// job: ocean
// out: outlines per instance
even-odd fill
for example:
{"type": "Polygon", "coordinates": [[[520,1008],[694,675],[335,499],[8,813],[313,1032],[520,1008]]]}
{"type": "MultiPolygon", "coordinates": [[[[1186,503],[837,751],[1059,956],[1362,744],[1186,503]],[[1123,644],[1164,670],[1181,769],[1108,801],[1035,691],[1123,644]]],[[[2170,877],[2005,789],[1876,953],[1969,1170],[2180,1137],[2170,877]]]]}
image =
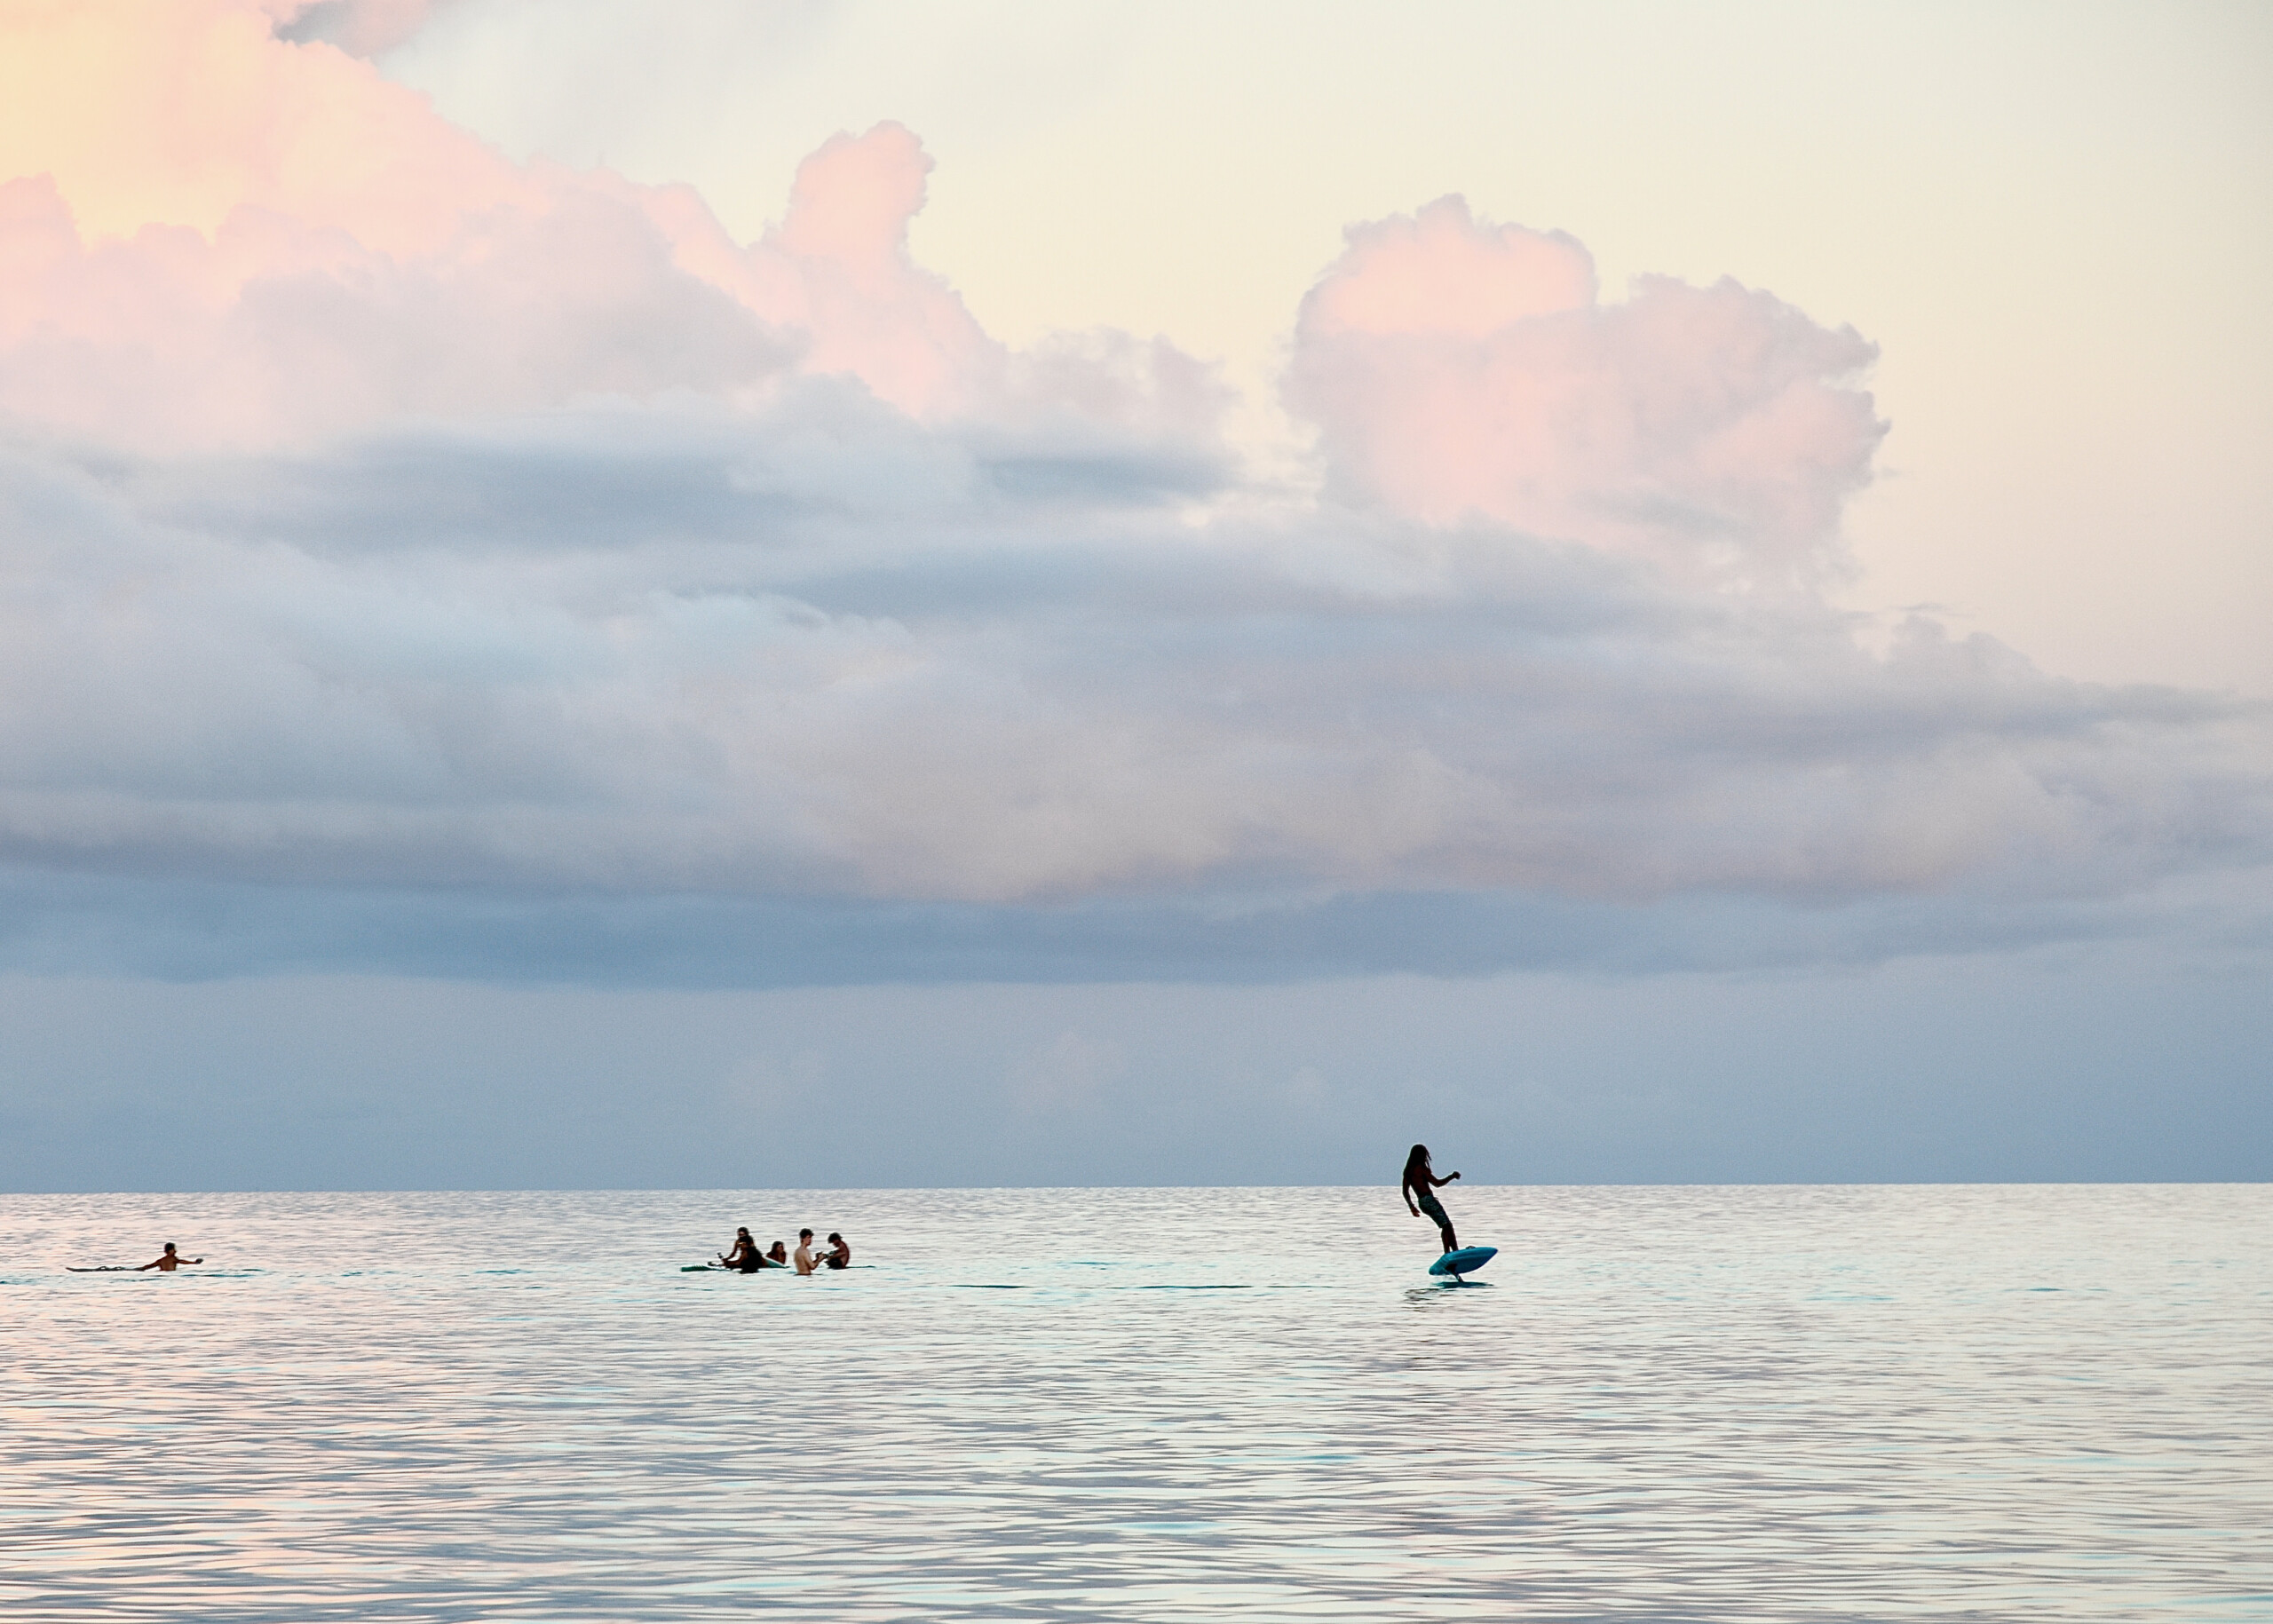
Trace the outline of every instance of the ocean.
{"type": "Polygon", "coordinates": [[[1435,1234],[1389,1188],[0,1195],[0,1610],[12,1622],[170,1620],[2273,1620],[2273,1185],[1469,1187],[1443,1192],[1464,1242],[1501,1248],[1468,1287],[1430,1279],[1435,1234]],[[792,1243],[801,1224],[848,1235],[856,1267],[812,1279],[681,1272],[727,1244],[737,1224],[792,1243]],[[145,1263],[170,1239],[207,1264],[176,1275],[65,1273],[66,1265],[145,1263]]]}

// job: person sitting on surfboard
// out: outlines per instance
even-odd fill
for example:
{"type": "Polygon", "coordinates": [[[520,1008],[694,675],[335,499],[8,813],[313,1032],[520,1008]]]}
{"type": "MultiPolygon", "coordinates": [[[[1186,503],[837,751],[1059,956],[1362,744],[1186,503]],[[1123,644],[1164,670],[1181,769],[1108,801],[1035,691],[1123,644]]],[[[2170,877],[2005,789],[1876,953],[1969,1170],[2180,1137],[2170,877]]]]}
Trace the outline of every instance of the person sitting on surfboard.
{"type": "Polygon", "coordinates": [[[851,1250],[849,1245],[838,1232],[831,1232],[828,1238],[830,1246],[820,1261],[832,1270],[840,1270],[849,1267],[851,1258],[851,1250]]]}
{"type": "Polygon", "coordinates": [[[747,1227],[738,1227],[732,1251],[720,1256],[719,1262],[726,1267],[746,1272],[756,1272],[765,1264],[764,1256],[756,1247],[747,1227]]]}
{"type": "Polygon", "coordinates": [[[1434,1194],[1434,1189],[1461,1177],[1458,1170],[1445,1177],[1434,1176],[1430,1164],[1430,1155],[1426,1145],[1415,1144],[1409,1153],[1400,1188],[1413,1216],[1428,1216],[1438,1226],[1445,1253],[1459,1250],[1453,1224],[1434,1194]]]}
{"type": "Polygon", "coordinates": [[[764,1256],[766,1266],[788,1267],[788,1257],[784,1243],[777,1239],[764,1256]]]}
{"type": "Polygon", "coordinates": [[[170,1272],[184,1264],[198,1264],[202,1263],[202,1257],[183,1259],[178,1256],[175,1242],[165,1242],[161,1256],[150,1263],[139,1267],[135,1271],[146,1271],[152,1269],[170,1272]]]}

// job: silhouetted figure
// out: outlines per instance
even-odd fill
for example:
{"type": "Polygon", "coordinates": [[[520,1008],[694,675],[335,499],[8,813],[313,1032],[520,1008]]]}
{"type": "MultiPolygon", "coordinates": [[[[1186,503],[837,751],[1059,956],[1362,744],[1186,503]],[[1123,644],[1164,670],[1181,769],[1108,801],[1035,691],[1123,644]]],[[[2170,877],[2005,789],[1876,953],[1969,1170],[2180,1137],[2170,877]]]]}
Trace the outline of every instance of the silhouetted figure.
{"type": "Polygon", "coordinates": [[[831,1270],[840,1270],[848,1267],[851,1260],[851,1250],[849,1245],[838,1232],[831,1232],[828,1238],[829,1247],[821,1260],[831,1270]]]}
{"type": "Polygon", "coordinates": [[[764,1256],[756,1247],[747,1227],[738,1227],[732,1251],[721,1256],[719,1261],[726,1267],[746,1272],[756,1272],[764,1265],[764,1256]]]}
{"type": "Polygon", "coordinates": [[[139,1267],[135,1271],[145,1271],[154,1269],[168,1272],[174,1271],[184,1264],[202,1264],[202,1257],[183,1259],[178,1256],[175,1242],[165,1242],[161,1256],[150,1263],[139,1267]]]}
{"type": "Polygon", "coordinates": [[[1404,1169],[1401,1189],[1413,1216],[1427,1216],[1438,1226],[1445,1253],[1458,1250],[1458,1243],[1452,1221],[1434,1194],[1434,1190],[1461,1176],[1458,1170],[1443,1178],[1432,1175],[1430,1153],[1425,1144],[1413,1145],[1404,1169]]]}

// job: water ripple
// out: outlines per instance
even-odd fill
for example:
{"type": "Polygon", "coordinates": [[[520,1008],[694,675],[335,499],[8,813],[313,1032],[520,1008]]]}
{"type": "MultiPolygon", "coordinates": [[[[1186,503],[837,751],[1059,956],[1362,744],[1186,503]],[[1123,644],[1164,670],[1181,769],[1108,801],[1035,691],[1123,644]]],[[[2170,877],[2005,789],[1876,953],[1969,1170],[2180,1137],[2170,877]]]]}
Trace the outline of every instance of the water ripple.
{"type": "Polygon", "coordinates": [[[1461,1186],[1453,1203],[1464,1232],[1502,1247],[1487,1279],[1456,1287],[1422,1276],[1430,1239],[1386,1190],[735,1192],[0,1197],[5,1351],[0,1399],[0,1603],[12,1620],[687,1620],[756,1612],[782,1620],[2234,1620],[2273,1618],[2273,1476],[2263,1437],[2273,1406],[2273,1193],[2259,1186],[1489,1190],[1461,1186]],[[835,1276],[681,1274],[744,1222],[767,1240],[808,1224],[852,1234],[861,1266],[835,1276]],[[139,1261],[167,1238],[213,1264],[178,1276],[68,1274],[65,1264],[139,1261]]]}

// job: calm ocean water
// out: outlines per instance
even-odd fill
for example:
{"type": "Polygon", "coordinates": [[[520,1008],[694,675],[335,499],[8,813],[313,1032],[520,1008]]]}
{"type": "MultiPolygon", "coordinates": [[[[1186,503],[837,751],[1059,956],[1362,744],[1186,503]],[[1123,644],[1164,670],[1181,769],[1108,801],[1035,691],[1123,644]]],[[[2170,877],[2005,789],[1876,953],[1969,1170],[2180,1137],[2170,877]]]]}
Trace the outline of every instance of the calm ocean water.
{"type": "Polygon", "coordinates": [[[1430,1281],[1432,1234],[1388,1189],[0,1196],[0,1608],[10,1620],[686,1620],[743,1614],[813,1620],[2273,1620],[2273,1186],[1485,1188],[1445,1192],[1464,1241],[1504,1248],[1473,1287],[1430,1281]],[[741,1223],[764,1239],[843,1228],[860,1266],[835,1278],[681,1274],[741,1223]],[[210,1264],[178,1277],[65,1274],[65,1264],[143,1263],[169,1238],[210,1264]]]}

